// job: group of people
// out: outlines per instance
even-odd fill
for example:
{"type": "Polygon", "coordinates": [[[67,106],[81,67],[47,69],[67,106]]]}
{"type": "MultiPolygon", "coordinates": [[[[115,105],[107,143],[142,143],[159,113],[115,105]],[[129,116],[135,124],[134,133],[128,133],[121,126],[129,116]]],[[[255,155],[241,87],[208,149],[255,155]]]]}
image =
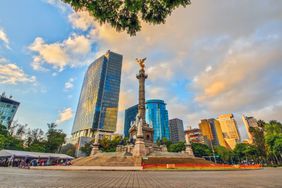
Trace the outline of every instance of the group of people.
{"type": "Polygon", "coordinates": [[[27,169],[31,167],[29,166],[44,166],[59,165],[68,166],[66,165],[71,165],[71,161],[70,160],[62,159],[39,159],[21,158],[16,158],[10,157],[12,158],[8,158],[0,159],[0,167],[12,167],[27,168],[27,169]]]}

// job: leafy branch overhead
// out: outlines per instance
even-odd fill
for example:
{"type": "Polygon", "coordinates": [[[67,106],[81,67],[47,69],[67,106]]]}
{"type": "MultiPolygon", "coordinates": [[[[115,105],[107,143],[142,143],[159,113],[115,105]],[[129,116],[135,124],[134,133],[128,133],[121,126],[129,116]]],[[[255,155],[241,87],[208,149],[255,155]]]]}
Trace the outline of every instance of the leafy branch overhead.
{"type": "Polygon", "coordinates": [[[181,6],[185,7],[190,4],[191,4],[190,0],[62,0],[69,4],[77,11],[82,10],[86,10],[98,21],[102,24],[108,23],[114,28],[118,31],[126,31],[130,35],[136,35],[136,31],[137,32],[141,30],[141,22],[142,20],[148,23],[157,24],[165,23],[167,16],[171,14],[175,9],[181,6]]]}

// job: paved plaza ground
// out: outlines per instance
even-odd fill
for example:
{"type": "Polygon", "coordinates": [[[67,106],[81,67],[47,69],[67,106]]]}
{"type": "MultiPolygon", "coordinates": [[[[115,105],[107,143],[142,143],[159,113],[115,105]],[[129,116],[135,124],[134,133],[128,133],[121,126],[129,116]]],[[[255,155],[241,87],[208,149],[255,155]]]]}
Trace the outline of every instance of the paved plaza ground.
{"type": "Polygon", "coordinates": [[[25,187],[29,188],[36,187],[77,187],[81,188],[88,187],[129,187],[127,188],[136,187],[157,187],[161,188],[172,187],[182,187],[180,188],[189,187],[199,188],[208,187],[229,187],[227,188],[236,187],[245,187],[249,188],[258,187],[282,187],[282,168],[267,168],[260,170],[230,171],[59,171],[37,170],[28,170],[13,168],[0,168],[0,187],[25,187]]]}

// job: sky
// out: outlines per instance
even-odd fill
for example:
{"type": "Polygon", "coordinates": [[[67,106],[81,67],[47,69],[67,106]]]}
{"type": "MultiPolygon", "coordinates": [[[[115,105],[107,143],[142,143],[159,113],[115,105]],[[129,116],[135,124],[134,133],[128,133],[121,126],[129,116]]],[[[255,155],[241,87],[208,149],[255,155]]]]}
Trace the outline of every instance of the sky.
{"type": "Polygon", "coordinates": [[[40,128],[46,131],[47,123],[56,122],[69,136],[71,131],[84,75],[88,65],[108,50],[122,54],[124,59],[123,63],[117,131],[122,133],[125,109],[137,103],[138,83],[135,76],[139,69],[134,59],[147,57],[146,68],[149,76],[146,82],[146,99],[163,99],[166,103],[170,118],[181,118],[184,122],[184,127],[198,127],[199,120],[207,118],[215,118],[221,114],[233,113],[237,122],[241,135],[245,138],[245,130],[241,119],[241,115],[253,116],[258,119],[282,121],[282,1],[272,0],[241,1],[233,0],[217,0],[213,1],[205,0],[194,0],[190,6],[176,9],[167,19],[166,24],[156,25],[142,23],[142,31],[132,38],[124,32],[117,32],[108,25],[100,25],[86,12],[75,12],[68,5],[56,0],[32,0],[26,1],[2,0],[0,4],[0,91],[5,93],[21,103],[14,120],[24,124],[28,124],[30,128],[40,128]]]}

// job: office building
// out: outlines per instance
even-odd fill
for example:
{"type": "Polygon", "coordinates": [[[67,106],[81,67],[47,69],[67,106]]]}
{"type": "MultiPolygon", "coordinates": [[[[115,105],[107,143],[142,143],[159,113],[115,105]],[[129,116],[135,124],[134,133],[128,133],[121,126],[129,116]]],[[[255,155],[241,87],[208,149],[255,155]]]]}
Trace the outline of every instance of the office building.
{"type": "Polygon", "coordinates": [[[101,56],[90,65],[85,75],[77,108],[72,131],[72,142],[78,142],[79,137],[94,137],[95,133],[99,132],[102,134],[112,133],[116,131],[119,97],[121,76],[122,62],[122,55],[109,51],[105,55],[101,56]]]}
{"type": "Polygon", "coordinates": [[[171,139],[172,143],[176,143],[180,141],[185,141],[185,136],[184,132],[183,121],[181,119],[175,118],[170,120],[169,121],[170,137],[170,141],[171,139]]]}
{"type": "Polygon", "coordinates": [[[149,125],[153,127],[154,131],[154,142],[163,138],[167,138],[168,140],[170,139],[170,135],[168,123],[168,112],[166,109],[166,105],[163,100],[153,99],[151,100],[147,100],[146,103],[146,121],[149,125]]]}
{"type": "Polygon", "coordinates": [[[15,115],[20,104],[20,103],[14,100],[13,100],[11,96],[10,97],[6,97],[4,92],[0,97],[0,124],[6,127],[8,127],[12,122],[15,115]]]}
{"type": "Polygon", "coordinates": [[[124,137],[128,137],[129,139],[129,130],[131,126],[131,123],[135,121],[136,116],[138,112],[138,105],[135,105],[125,110],[124,128],[124,137]]]}
{"type": "Polygon", "coordinates": [[[205,143],[200,129],[198,128],[193,128],[192,130],[191,126],[189,129],[185,130],[185,134],[187,135],[190,140],[190,142],[195,143],[200,143],[204,144],[205,143]]]}
{"type": "Polygon", "coordinates": [[[223,135],[225,141],[230,148],[233,149],[235,148],[236,144],[240,142],[240,136],[238,131],[237,124],[234,118],[233,114],[222,114],[224,115],[220,115],[217,119],[219,121],[220,125],[223,135]]]}
{"type": "Polygon", "coordinates": [[[250,128],[258,128],[258,124],[256,119],[253,117],[249,117],[242,115],[242,119],[245,126],[248,137],[247,141],[249,144],[253,144],[254,142],[253,136],[250,131],[250,128]]]}
{"type": "Polygon", "coordinates": [[[221,128],[219,123],[216,119],[212,118],[210,119],[204,119],[199,123],[199,127],[202,135],[203,137],[204,143],[210,146],[219,146],[228,147],[225,142],[221,128]]]}

